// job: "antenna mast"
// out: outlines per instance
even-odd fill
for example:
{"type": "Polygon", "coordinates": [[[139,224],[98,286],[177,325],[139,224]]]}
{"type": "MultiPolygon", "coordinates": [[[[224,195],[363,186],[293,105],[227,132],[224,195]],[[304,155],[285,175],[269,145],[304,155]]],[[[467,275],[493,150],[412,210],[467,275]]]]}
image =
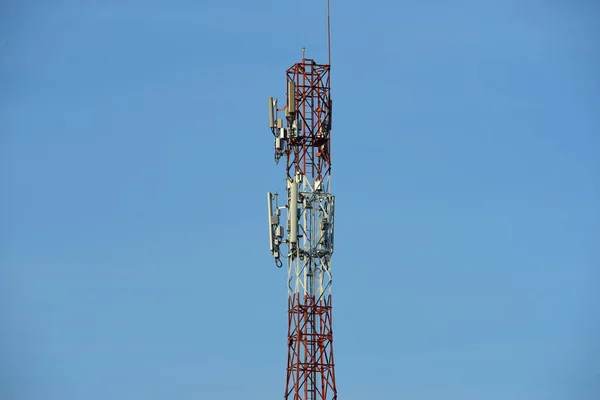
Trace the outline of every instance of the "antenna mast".
{"type": "Polygon", "coordinates": [[[267,193],[270,247],[277,267],[287,266],[288,308],[288,319],[286,385],[284,399],[289,400],[337,400],[334,366],[332,323],[332,275],[331,260],[334,249],[334,215],[335,197],[330,193],[331,157],[330,143],[332,110],[330,79],[331,58],[330,33],[330,0],[327,0],[327,50],[328,64],[319,64],[302,54],[302,60],[292,65],[286,72],[286,98],[284,107],[279,108],[277,99],[269,98],[270,127],[274,137],[275,162],[285,159],[286,173],[286,191],[281,196],[284,205],[279,206],[279,193],[267,193]],[[285,221],[280,221],[281,211],[285,212],[285,221]]]}
{"type": "Polygon", "coordinates": [[[331,67],[331,27],[330,4],[330,0],[327,0],[327,38],[328,42],[327,46],[328,50],[328,63],[331,67]]]}

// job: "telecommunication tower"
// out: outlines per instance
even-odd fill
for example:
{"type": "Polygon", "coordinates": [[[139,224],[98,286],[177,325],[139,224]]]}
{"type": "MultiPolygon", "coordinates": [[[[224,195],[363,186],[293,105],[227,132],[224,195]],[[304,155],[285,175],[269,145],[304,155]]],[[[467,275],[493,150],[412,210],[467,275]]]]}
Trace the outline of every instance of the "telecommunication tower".
{"type": "Polygon", "coordinates": [[[330,54],[330,17],[328,0],[327,5],[327,36],[328,64],[318,64],[313,59],[305,58],[304,48],[301,61],[294,64],[286,71],[287,89],[285,105],[279,108],[277,99],[269,98],[270,127],[274,136],[275,158],[277,164],[283,157],[286,167],[286,191],[281,200],[284,205],[279,206],[280,196],[276,193],[267,193],[269,224],[270,248],[278,267],[287,266],[288,301],[288,320],[286,384],[284,398],[288,400],[337,400],[334,366],[332,316],[332,278],[331,259],[334,249],[334,196],[330,193],[331,161],[330,137],[332,125],[332,107],[330,81],[331,58],[330,54]],[[281,218],[281,210],[285,211],[285,220],[281,218]]]}

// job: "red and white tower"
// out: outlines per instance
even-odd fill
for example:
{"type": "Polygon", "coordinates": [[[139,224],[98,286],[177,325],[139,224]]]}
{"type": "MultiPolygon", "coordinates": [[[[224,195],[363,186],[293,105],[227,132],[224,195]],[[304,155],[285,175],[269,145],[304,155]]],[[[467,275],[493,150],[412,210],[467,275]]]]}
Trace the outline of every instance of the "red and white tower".
{"type": "MultiPolygon", "coordinates": [[[[305,58],[303,49],[303,59],[286,70],[287,92],[285,105],[279,108],[277,99],[269,98],[270,126],[275,139],[275,159],[277,163],[284,157],[286,168],[286,186],[285,205],[278,206],[279,194],[268,193],[270,247],[278,267],[287,264],[288,288],[288,339],[287,376],[284,399],[289,400],[337,400],[334,366],[332,316],[332,276],[331,259],[334,248],[334,196],[330,193],[331,153],[330,139],[332,116],[332,107],[330,83],[330,61],[326,64],[318,64],[313,59],[305,58]],[[281,210],[285,211],[286,218],[280,220],[281,210]]],[[[329,7],[328,3],[328,32],[329,28],[329,7]]]]}

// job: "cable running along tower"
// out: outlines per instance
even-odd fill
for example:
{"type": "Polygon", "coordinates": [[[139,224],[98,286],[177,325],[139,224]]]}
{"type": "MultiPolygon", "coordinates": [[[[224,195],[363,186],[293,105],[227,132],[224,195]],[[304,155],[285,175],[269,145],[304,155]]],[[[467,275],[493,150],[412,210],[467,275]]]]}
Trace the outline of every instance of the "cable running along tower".
{"type": "Polygon", "coordinates": [[[334,197],[330,192],[331,156],[330,138],[332,123],[332,107],[330,81],[331,58],[330,53],[330,23],[329,0],[327,0],[327,34],[328,64],[318,64],[313,59],[305,58],[303,48],[301,61],[294,64],[286,71],[287,89],[285,105],[280,108],[276,99],[269,98],[270,127],[274,136],[275,158],[276,164],[284,158],[286,169],[286,193],[281,196],[276,193],[267,193],[268,203],[270,248],[278,267],[287,266],[288,299],[288,322],[286,382],[284,400],[337,400],[337,393],[335,381],[332,328],[332,299],[331,292],[332,280],[331,259],[334,248],[334,197]],[[286,217],[280,219],[282,209],[286,217]]]}

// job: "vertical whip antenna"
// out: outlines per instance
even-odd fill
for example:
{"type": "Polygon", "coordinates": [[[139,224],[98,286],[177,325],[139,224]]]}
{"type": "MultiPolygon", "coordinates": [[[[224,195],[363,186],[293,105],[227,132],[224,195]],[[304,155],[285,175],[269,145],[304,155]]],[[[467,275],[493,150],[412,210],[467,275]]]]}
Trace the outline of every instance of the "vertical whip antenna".
{"type": "Polygon", "coordinates": [[[328,46],[327,44],[328,50],[328,63],[331,67],[331,27],[330,4],[330,0],[327,0],[327,34],[328,46]]]}

